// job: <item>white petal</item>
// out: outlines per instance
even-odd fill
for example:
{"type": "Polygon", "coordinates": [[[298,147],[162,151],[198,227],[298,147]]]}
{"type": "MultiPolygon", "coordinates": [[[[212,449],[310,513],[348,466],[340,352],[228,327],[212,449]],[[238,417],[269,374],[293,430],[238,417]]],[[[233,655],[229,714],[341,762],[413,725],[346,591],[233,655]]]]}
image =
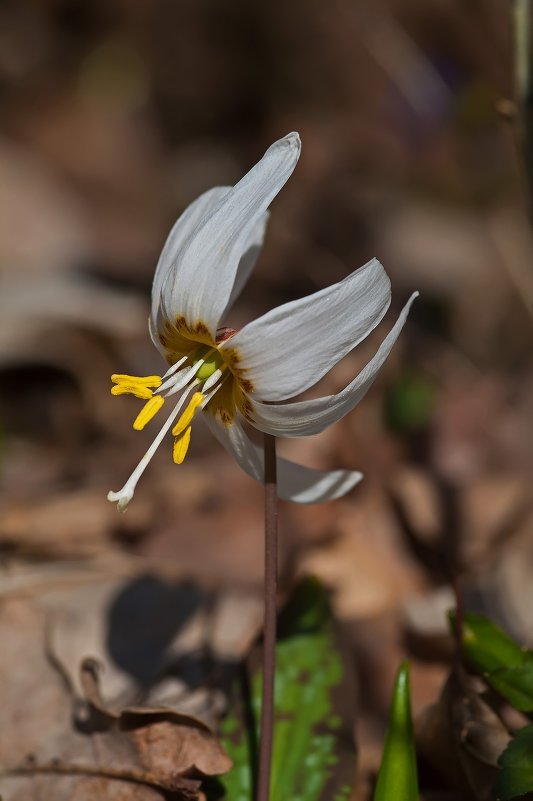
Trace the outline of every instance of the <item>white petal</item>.
{"type": "Polygon", "coordinates": [[[261,250],[264,239],[270,212],[266,211],[259,219],[252,230],[247,242],[246,243],[244,252],[239,262],[238,268],[233,287],[226,308],[221,316],[225,315],[231,307],[243,289],[254,267],[261,250]]]}
{"type": "Polygon", "coordinates": [[[161,302],[161,291],[169,272],[176,267],[176,262],[179,251],[192,233],[219,203],[222,198],[230,191],[231,187],[222,186],[212,188],[204,193],[188,206],[180,216],[172,228],[161,253],[154,276],[152,287],[150,330],[153,342],[160,351],[164,352],[157,335],[161,302]]]}
{"type": "Polygon", "coordinates": [[[269,312],[246,326],[220,347],[235,351],[243,376],[252,382],[254,396],[266,401],[279,401],[295,396],[313,385],[341,359],[369,334],[384,316],[390,303],[390,281],[383,267],[377,259],[373,259],[343,280],[309,296],[283,305],[269,312]]]}
{"type": "Polygon", "coordinates": [[[345,495],[357,484],[363,479],[363,474],[357,471],[342,470],[326,471],[321,471],[303,466],[278,457],[277,463],[279,498],[303,504],[317,503],[336,499],[345,495]]]}
{"type": "Polygon", "coordinates": [[[369,389],[392,349],[405,323],[411,306],[419,292],[415,292],[404,307],[395,324],[372,359],[344,390],[337,394],[311,400],[284,404],[270,405],[253,400],[252,424],[261,430],[276,436],[295,437],[317,434],[343,417],[356,406],[369,389]]]}
{"type": "Polygon", "coordinates": [[[173,268],[167,275],[162,288],[163,311],[167,319],[174,320],[178,317],[184,317],[188,325],[194,327],[201,321],[214,335],[219,321],[231,298],[240,260],[244,253],[253,231],[259,224],[268,206],[289,178],[297,162],[300,151],[300,140],[297,133],[291,133],[271,146],[260,161],[238,182],[191,232],[175,256],[173,268]]]}
{"type": "MultiPolygon", "coordinates": [[[[325,472],[305,467],[278,457],[277,462],[278,494],[280,498],[300,503],[315,503],[334,499],[343,496],[355,486],[363,477],[359,472],[344,470],[325,472]]],[[[264,470],[263,449],[254,443],[247,435],[239,420],[228,426],[218,423],[210,413],[205,413],[204,418],[215,436],[248,474],[260,482],[264,481],[264,470]]]]}

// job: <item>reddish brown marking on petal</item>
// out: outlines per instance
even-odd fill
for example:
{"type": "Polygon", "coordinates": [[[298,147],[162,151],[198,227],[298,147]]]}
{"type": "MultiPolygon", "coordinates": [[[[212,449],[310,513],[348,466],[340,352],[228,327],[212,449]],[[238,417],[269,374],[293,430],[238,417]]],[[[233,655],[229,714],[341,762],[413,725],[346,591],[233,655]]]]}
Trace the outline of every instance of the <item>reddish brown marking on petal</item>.
{"type": "Polygon", "coordinates": [[[254,390],[253,384],[249,379],[245,379],[239,376],[239,380],[242,387],[247,393],[252,393],[254,390]]]}
{"type": "Polygon", "coordinates": [[[192,355],[200,344],[212,344],[211,339],[190,333],[184,330],[178,330],[170,321],[166,320],[160,324],[158,332],[158,337],[161,344],[165,351],[165,357],[168,364],[173,365],[184,356],[192,355]]]}
{"type": "Polygon", "coordinates": [[[240,410],[244,417],[250,422],[253,420],[253,406],[251,402],[242,391],[239,394],[238,400],[237,402],[240,410]]]}
{"type": "Polygon", "coordinates": [[[222,327],[217,329],[216,336],[216,343],[219,344],[225,341],[233,336],[240,329],[236,329],[229,327],[222,327]]]}
{"type": "Polygon", "coordinates": [[[241,359],[240,355],[235,348],[223,348],[220,352],[229,368],[236,378],[244,391],[248,393],[253,393],[254,389],[253,383],[245,375],[247,371],[246,369],[239,366],[241,359]]]}
{"type": "Polygon", "coordinates": [[[202,320],[193,325],[189,325],[184,317],[181,316],[176,318],[175,324],[177,333],[186,338],[191,339],[203,344],[214,345],[215,343],[208,327],[202,320]]]}
{"type": "Polygon", "coordinates": [[[226,361],[231,368],[236,367],[240,361],[240,357],[238,353],[235,348],[223,348],[223,354],[226,361]]]}
{"type": "MultiPolygon", "coordinates": [[[[169,350],[168,349],[165,355],[165,358],[170,367],[173,365],[186,354],[185,353],[169,350]]],[[[182,366],[182,368],[186,367],[191,365],[186,362],[182,366]]]]}
{"type": "Polygon", "coordinates": [[[234,393],[236,391],[241,392],[232,376],[225,381],[207,405],[204,410],[220,420],[225,426],[230,425],[233,421],[235,411],[236,399],[234,393]]]}

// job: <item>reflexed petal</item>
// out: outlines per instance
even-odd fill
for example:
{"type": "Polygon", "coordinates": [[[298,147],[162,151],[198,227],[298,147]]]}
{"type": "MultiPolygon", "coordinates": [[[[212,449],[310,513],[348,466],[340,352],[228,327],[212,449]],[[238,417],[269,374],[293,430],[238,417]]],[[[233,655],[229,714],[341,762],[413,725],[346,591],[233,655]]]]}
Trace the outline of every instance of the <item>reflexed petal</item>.
{"type": "MultiPolygon", "coordinates": [[[[342,496],[354,487],[362,478],[362,473],[345,470],[325,472],[305,467],[283,459],[277,456],[278,490],[279,498],[301,503],[315,503],[334,499],[342,496]]],[[[211,414],[205,413],[204,418],[215,436],[248,474],[260,482],[264,481],[263,456],[263,449],[250,440],[239,420],[228,426],[221,424],[211,414]]]]}
{"type": "Polygon", "coordinates": [[[357,471],[342,470],[322,471],[305,467],[287,460],[278,458],[278,476],[279,498],[305,504],[322,502],[336,499],[345,495],[363,479],[363,474],[357,471]]]}
{"type": "Polygon", "coordinates": [[[253,401],[252,423],[261,430],[276,436],[289,437],[307,436],[319,433],[343,417],[356,406],[369,389],[392,349],[404,325],[411,306],[419,292],[415,292],[404,307],[395,324],[372,359],[345,389],[335,395],[305,401],[283,404],[271,405],[253,401]]]}
{"type": "Polygon", "coordinates": [[[253,229],[246,243],[243,255],[240,260],[232,291],[225,310],[221,316],[227,313],[243,289],[254,267],[261,250],[265,234],[270,212],[266,211],[259,219],[253,229]]]}
{"type": "Polygon", "coordinates": [[[254,395],[266,401],[278,401],[293,397],[313,385],[373,330],[385,314],[390,303],[390,281],[378,259],[373,259],[343,280],[309,296],[280,306],[247,325],[220,346],[231,355],[235,355],[235,366],[244,368],[242,377],[252,382],[254,395]]]}
{"type": "Polygon", "coordinates": [[[223,186],[213,188],[205,192],[188,206],[180,216],[172,228],[161,253],[154,276],[152,287],[150,326],[150,332],[153,342],[160,351],[164,353],[157,334],[159,313],[161,304],[161,291],[165,281],[171,269],[176,266],[176,262],[179,251],[192,233],[196,230],[198,226],[217,206],[223,197],[230,191],[231,187],[223,186]]]}
{"type": "Polygon", "coordinates": [[[170,321],[183,317],[187,325],[193,328],[202,322],[214,336],[219,321],[231,298],[240,262],[252,234],[260,222],[269,205],[290,176],[297,162],[300,151],[300,140],[297,133],[291,133],[271,146],[260,161],[254,166],[190,232],[186,240],[176,253],[173,268],[167,275],[162,288],[163,315],[170,321]]]}

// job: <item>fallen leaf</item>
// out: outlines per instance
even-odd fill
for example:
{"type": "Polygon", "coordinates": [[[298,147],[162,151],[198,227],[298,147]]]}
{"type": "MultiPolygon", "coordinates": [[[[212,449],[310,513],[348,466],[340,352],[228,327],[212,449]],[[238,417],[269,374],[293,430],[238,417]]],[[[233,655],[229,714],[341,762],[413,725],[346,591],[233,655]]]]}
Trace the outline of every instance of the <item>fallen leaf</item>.
{"type": "Polygon", "coordinates": [[[498,770],[498,759],[510,741],[510,734],[500,718],[485,699],[487,686],[480,678],[469,675],[461,668],[454,668],[437,703],[425,712],[418,727],[417,740],[419,751],[427,761],[437,769],[447,783],[457,788],[463,798],[478,801],[490,801],[492,789],[498,770]]]}
{"type": "Polygon", "coordinates": [[[73,798],[148,801],[156,801],[164,790],[170,790],[183,800],[197,798],[201,775],[214,775],[229,769],[231,763],[208,726],[197,718],[168,707],[127,707],[114,711],[102,699],[94,659],[83,662],[80,684],[83,690],[81,696],[75,694],[69,677],[47,649],[47,612],[35,601],[7,597],[0,608],[0,635],[3,645],[3,658],[0,667],[0,704],[3,711],[3,726],[0,732],[1,776],[0,785],[4,801],[20,801],[39,790],[43,797],[63,801],[73,798]]]}

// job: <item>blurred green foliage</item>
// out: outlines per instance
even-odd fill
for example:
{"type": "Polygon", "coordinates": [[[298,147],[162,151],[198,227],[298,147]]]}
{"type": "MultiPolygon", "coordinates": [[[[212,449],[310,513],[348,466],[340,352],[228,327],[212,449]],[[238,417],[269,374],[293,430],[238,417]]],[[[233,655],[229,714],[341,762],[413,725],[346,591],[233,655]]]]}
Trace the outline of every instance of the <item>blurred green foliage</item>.
{"type": "Polygon", "coordinates": [[[516,733],[514,738],[500,758],[499,763],[501,769],[495,785],[495,797],[501,801],[506,801],[533,792],[533,726],[527,726],[516,733]]]}
{"type": "MultiPolygon", "coordinates": [[[[336,647],[326,590],[315,579],[307,579],[299,585],[282,614],[279,622],[280,638],[276,647],[276,715],[271,782],[271,798],[286,798],[292,801],[348,801],[355,767],[355,752],[352,744],[346,742],[349,736],[336,707],[335,691],[339,689],[344,676],[342,659],[336,647]]],[[[224,722],[221,741],[234,762],[234,768],[220,780],[225,789],[227,801],[253,801],[253,740],[241,715],[232,713],[224,722]]],[[[256,726],[260,717],[261,697],[261,673],[257,669],[251,679],[251,706],[256,726]]],[[[346,706],[346,697],[341,692],[340,697],[346,706]]]]}
{"type": "MultiPolygon", "coordinates": [[[[467,613],[464,618],[462,642],[464,658],[471,668],[484,676],[488,683],[516,709],[523,712],[533,712],[533,652],[519,646],[495,624],[484,616],[473,613],[467,613]]],[[[451,612],[450,617],[453,626],[456,617],[451,612]]]]}
{"type": "MultiPolygon", "coordinates": [[[[483,615],[472,613],[465,613],[463,625],[462,642],[464,659],[470,668],[483,675],[488,684],[512,706],[519,711],[531,714],[533,710],[533,651],[521,647],[500,628],[483,615]]],[[[498,775],[494,790],[494,798],[505,801],[533,792],[533,726],[527,726],[516,732],[511,742],[499,758],[498,763],[501,769],[498,775]]],[[[450,613],[450,624],[454,627],[456,618],[455,613],[450,613]]]]}
{"type": "Polygon", "coordinates": [[[385,417],[388,427],[397,433],[409,433],[423,429],[428,425],[433,411],[434,391],[428,380],[422,375],[413,371],[405,371],[390,387],[385,398],[385,417]]]}

